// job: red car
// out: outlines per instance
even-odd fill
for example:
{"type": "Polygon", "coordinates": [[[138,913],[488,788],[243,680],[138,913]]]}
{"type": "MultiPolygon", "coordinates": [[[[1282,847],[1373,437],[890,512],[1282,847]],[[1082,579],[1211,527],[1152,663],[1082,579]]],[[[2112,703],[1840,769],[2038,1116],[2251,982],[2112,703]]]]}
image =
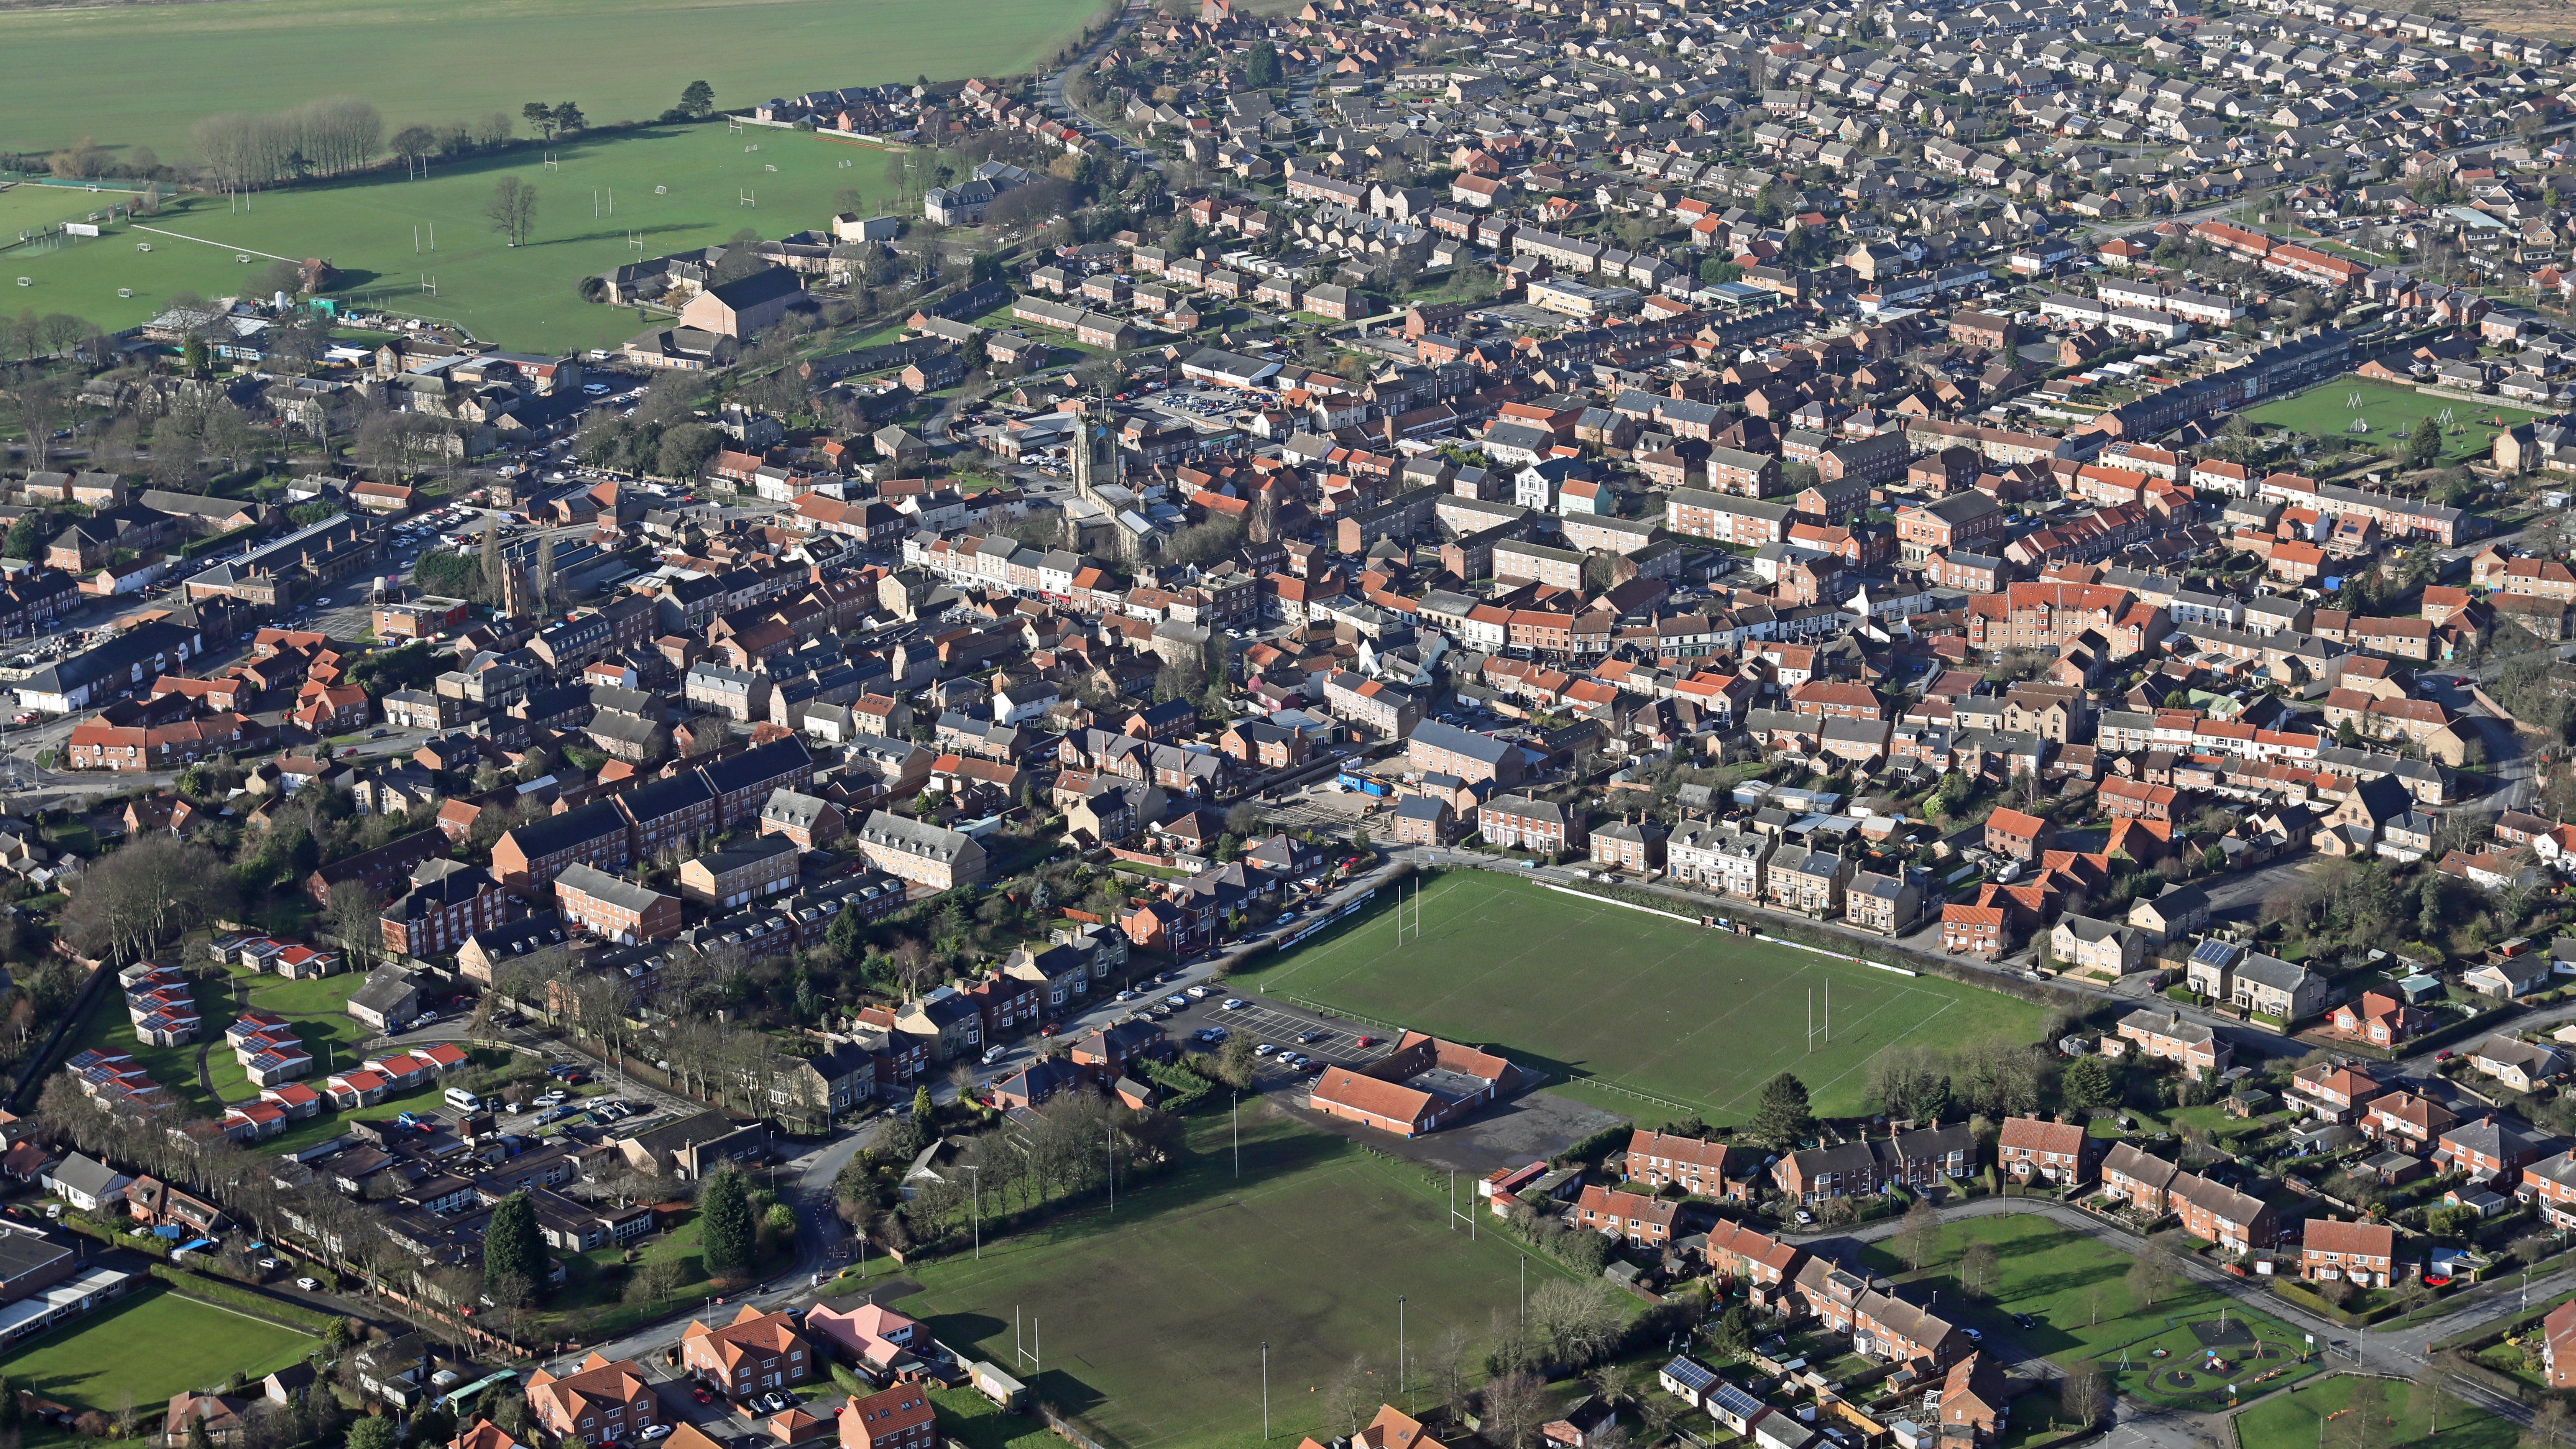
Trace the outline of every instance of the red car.
{"type": "Polygon", "coordinates": [[[1363,1035],[1355,1038],[1354,1045],[1361,1048],[1371,1046],[1374,1042],[1374,1037],[1363,1035]]]}
{"type": "Polygon", "coordinates": [[[1051,1037],[1057,1035],[1061,1029],[1058,1023],[1050,1022],[1042,1025],[1039,1034],[1043,1037],[1051,1037]]]}
{"type": "Polygon", "coordinates": [[[710,1404],[714,1399],[709,1391],[702,1387],[692,1390],[692,1397],[696,1403],[703,1405],[710,1404]]]}

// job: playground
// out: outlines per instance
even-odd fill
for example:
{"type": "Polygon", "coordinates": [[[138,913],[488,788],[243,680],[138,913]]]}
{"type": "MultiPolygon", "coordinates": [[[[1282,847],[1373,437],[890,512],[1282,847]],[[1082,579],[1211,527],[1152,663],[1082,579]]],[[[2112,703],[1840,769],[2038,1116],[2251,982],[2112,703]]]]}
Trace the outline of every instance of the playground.
{"type": "Polygon", "coordinates": [[[2173,1408],[2212,1409],[2267,1392],[2320,1370],[2301,1334],[2274,1320],[2250,1315],[2222,1301],[2215,1316],[2191,1319],[2167,1318],[2167,1330],[2097,1357],[2119,1392],[2173,1408]]]}
{"type": "Polygon", "coordinates": [[[2405,446],[2424,417],[2434,417],[2443,430],[2442,463],[2454,463],[2488,454],[2494,434],[2531,420],[2537,413],[2488,401],[2472,402],[2426,394],[2409,387],[2347,376],[2246,412],[2249,421],[2303,432],[2322,439],[2344,438],[2366,447],[2405,446]]]}

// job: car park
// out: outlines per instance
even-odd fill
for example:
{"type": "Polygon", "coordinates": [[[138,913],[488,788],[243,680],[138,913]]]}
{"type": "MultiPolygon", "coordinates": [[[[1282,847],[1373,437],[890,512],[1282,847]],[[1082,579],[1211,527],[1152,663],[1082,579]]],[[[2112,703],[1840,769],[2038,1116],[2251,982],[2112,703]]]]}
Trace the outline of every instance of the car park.
{"type": "Polygon", "coordinates": [[[1256,1056],[1263,1057],[1271,1056],[1278,1049],[1271,1043],[1261,1043],[1254,1048],[1256,1056]]]}
{"type": "Polygon", "coordinates": [[[1184,996],[1174,995],[1165,998],[1162,1004],[1176,1010],[1185,1008],[1188,1004],[1188,1000],[1184,996]]]}

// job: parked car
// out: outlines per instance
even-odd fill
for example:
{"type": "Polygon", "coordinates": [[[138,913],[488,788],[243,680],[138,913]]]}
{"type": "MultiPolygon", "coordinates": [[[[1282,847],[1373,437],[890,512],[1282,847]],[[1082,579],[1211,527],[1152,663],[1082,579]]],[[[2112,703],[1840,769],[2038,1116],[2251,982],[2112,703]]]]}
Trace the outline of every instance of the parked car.
{"type": "Polygon", "coordinates": [[[309,1276],[304,1276],[296,1279],[296,1286],[300,1289],[307,1292],[318,1292],[321,1286],[317,1280],[309,1276]]]}
{"type": "Polygon", "coordinates": [[[981,1065],[991,1065],[998,1061],[1006,1054],[1007,1048],[1000,1045],[995,1045],[987,1049],[981,1056],[980,1061],[981,1065]]]}
{"type": "Polygon", "coordinates": [[[1243,1009],[1247,1006],[1246,1002],[1238,998],[1229,998],[1222,1003],[1222,1009],[1228,1011],[1235,1011],[1243,1009]]]}

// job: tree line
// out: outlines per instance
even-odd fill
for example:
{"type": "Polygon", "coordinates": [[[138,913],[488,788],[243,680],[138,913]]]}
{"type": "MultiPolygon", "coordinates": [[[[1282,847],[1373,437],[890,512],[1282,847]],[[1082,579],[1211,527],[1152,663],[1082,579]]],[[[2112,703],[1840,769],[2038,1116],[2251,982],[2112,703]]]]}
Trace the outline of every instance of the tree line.
{"type": "Polygon", "coordinates": [[[203,118],[192,128],[191,139],[211,187],[236,193],[311,175],[335,175],[370,165],[384,151],[384,122],[372,103],[359,98],[343,96],[314,101],[276,114],[224,113],[203,118]]]}

